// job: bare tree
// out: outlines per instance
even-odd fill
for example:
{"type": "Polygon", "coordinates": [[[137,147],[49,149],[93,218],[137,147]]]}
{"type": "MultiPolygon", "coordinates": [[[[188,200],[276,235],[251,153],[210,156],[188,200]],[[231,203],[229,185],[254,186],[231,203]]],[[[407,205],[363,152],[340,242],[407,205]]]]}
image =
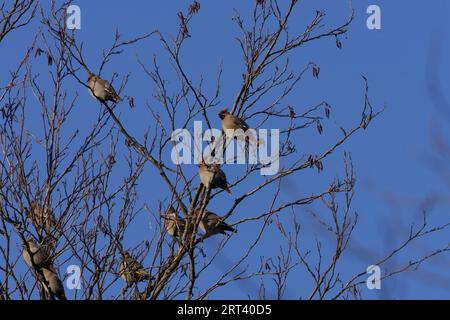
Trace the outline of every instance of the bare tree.
{"type": "MultiPolygon", "coordinates": [[[[213,254],[204,255],[204,246],[211,236],[200,231],[210,213],[207,207],[218,199],[223,191],[202,184],[190,167],[170,163],[170,154],[175,142],[170,133],[179,128],[191,129],[193,121],[201,119],[210,128],[222,105],[222,70],[219,66],[214,92],[205,91],[203,77],[196,81],[189,73],[181,53],[191,36],[190,25],[201,9],[199,2],[194,1],[185,12],[178,12],[179,24],[175,37],[157,30],[125,40],[116,32],[112,46],[104,51],[101,65],[96,69],[86,62],[84,44],[65,25],[67,3],[57,8],[55,1],[40,9],[39,31],[0,94],[2,108],[0,178],[0,233],[2,262],[0,266],[0,297],[6,299],[61,299],[58,288],[48,276],[48,269],[64,280],[60,266],[70,262],[81,267],[81,289],[72,296],[76,299],[205,299],[228,284],[250,279],[262,279],[260,297],[265,298],[267,279],[274,279],[278,299],[284,298],[288,276],[300,268],[310,274],[312,287],[310,299],[358,297],[358,288],[364,281],[365,269],[346,280],[339,275],[339,263],[359,220],[351,208],[356,179],[351,156],[345,152],[343,178],[333,181],[322,191],[309,190],[288,201],[282,199],[282,185],[312,169],[320,173],[328,160],[356,134],[365,130],[380,113],[370,102],[368,80],[363,78],[361,113],[352,127],[338,127],[339,136],[329,134],[329,144],[320,152],[297,151],[297,132],[326,134],[325,120],[333,117],[331,104],[323,100],[310,107],[291,106],[284,101],[310,73],[315,79],[320,77],[320,67],[311,61],[300,70],[292,70],[290,62],[295,51],[328,38],[336,42],[337,49],[355,17],[351,6],[348,19],[336,26],[328,26],[325,12],[315,11],[303,31],[295,32],[288,27],[300,1],[255,1],[251,15],[245,18],[236,11],[234,20],[241,34],[238,40],[244,63],[241,83],[229,108],[230,113],[258,129],[276,122],[280,130],[280,170],[276,175],[255,179],[265,164],[246,164],[238,177],[229,180],[231,189],[246,190],[230,198],[230,205],[219,214],[218,225],[227,222],[230,231],[257,221],[261,223],[253,239],[242,245],[242,253],[217,279],[203,280],[213,264],[225,251],[229,242],[240,233],[222,238],[213,254]],[[156,36],[169,59],[169,68],[161,68],[158,55],[151,62],[138,59],[137,63],[154,86],[154,105],[148,105],[147,112],[155,121],[142,136],[132,134],[132,124],[122,120],[115,103],[99,99],[97,119],[90,119],[90,129],[74,128],[70,121],[74,109],[79,108],[78,95],[91,90],[85,80],[91,73],[99,76],[125,49],[156,36]],[[310,259],[311,248],[302,248],[298,210],[314,202],[323,203],[323,211],[310,213],[334,236],[334,253],[327,257],[319,240],[316,246],[316,259],[310,259]],[[258,265],[249,266],[248,262],[258,244],[266,237],[268,229],[275,220],[280,239],[286,240],[286,247],[272,257],[261,258],[258,265]],[[154,170],[161,179],[151,183],[161,196],[159,207],[148,208],[138,187],[144,170],[154,170]],[[130,249],[126,237],[132,230],[134,221],[143,214],[150,217],[149,240],[144,239],[136,246],[130,249]],[[44,266],[33,263],[24,269],[21,254],[36,255],[32,247],[26,244],[31,236],[40,247],[48,249],[49,257],[44,266]],[[268,192],[272,195],[265,210],[235,221],[236,214],[244,203],[255,202],[268,192]],[[45,56],[50,71],[48,75],[35,74],[32,66],[45,56]],[[178,232],[167,233],[168,221],[172,221],[178,232]],[[171,218],[165,212],[172,207],[178,216],[171,218]]],[[[4,22],[3,36],[32,21],[38,8],[37,1],[19,1],[4,22]]],[[[414,241],[445,229],[449,224],[429,228],[425,218],[419,230],[412,229],[404,244],[379,260],[377,265],[382,265],[414,241]]],[[[448,247],[439,249],[383,276],[387,278],[418,265],[431,257],[449,251],[448,247]]],[[[117,92],[120,97],[127,91],[128,76],[113,75],[111,82],[120,81],[117,92]]],[[[134,107],[134,97],[126,96],[129,106],[134,107]]]]}
{"type": "Polygon", "coordinates": [[[18,29],[28,25],[35,16],[37,8],[37,1],[33,0],[15,0],[9,3],[3,2],[1,5],[0,10],[1,14],[0,23],[0,42],[11,32],[18,29]]]}

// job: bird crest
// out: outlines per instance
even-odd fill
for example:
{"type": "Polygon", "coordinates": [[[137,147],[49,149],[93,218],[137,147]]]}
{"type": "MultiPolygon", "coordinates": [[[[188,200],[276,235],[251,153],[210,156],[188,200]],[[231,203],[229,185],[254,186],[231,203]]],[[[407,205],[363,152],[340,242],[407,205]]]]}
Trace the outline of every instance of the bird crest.
{"type": "Polygon", "coordinates": [[[224,119],[226,115],[228,115],[229,114],[228,109],[229,108],[225,108],[219,112],[218,115],[221,118],[219,119],[224,119]]]}

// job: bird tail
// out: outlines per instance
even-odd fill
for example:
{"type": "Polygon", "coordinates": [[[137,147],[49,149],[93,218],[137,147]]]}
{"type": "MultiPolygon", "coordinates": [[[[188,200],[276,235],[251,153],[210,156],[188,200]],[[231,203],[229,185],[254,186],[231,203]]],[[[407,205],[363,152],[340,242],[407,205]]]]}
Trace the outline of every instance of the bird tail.
{"type": "Polygon", "coordinates": [[[139,270],[141,271],[138,271],[138,275],[140,276],[142,280],[150,280],[152,278],[150,274],[147,272],[143,270],[139,270]]]}
{"type": "Polygon", "coordinates": [[[224,232],[227,231],[234,233],[237,233],[237,230],[230,226],[225,224],[224,226],[223,224],[223,234],[227,234],[224,232]]]}
{"type": "Polygon", "coordinates": [[[227,185],[224,189],[225,191],[231,195],[232,193],[232,192],[227,185]]]}
{"type": "Polygon", "coordinates": [[[122,101],[122,99],[118,94],[114,93],[111,95],[111,97],[114,103],[120,103],[118,102],[122,101]]]}

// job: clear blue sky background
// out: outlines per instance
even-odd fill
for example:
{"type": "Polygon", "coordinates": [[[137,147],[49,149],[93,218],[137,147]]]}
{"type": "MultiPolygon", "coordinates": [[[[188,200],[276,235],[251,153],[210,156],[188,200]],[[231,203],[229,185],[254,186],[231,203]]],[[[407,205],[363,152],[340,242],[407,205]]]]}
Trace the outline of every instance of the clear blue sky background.
{"type": "MultiPolygon", "coordinates": [[[[430,213],[430,224],[438,224],[450,220],[450,183],[438,172],[430,159],[434,155],[433,136],[438,133],[448,138],[449,125],[431,102],[426,85],[427,64],[432,35],[441,34],[443,57],[450,56],[449,35],[446,23],[450,5],[446,0],[420,1],[374,1],[354,0],[356,17],[340,51],[332,39],[314,42],[291,55],[292,67],[299,69],[312,60],[322,68],[319,80],[315,80],[309,75],[285,102],[301,110],[309,105],[325,100],[333,106],[332,120],[324,123],[325,136],[314,134],[299,138],[298,152],[310,153],[321,149],[341,135],[334,122],[349,127],[357,122],[363,102],[363,74],[369,79],[372,103],[380,109],[386,104],[386,110],[371,126],[368,131],[359,134],[324,162],[325,171],[319,175],[314,171],[303,172],[291,179],[284,189],[283,200],[322,190],[332,177],[341,176],[343,150],[351,151],[357,172],[358,184],[353,208],[360,214],[360,221],[351,245],[341,262],[344,278],[361,271],[398,245],[407,235],[410,222],[420,223],[420,212],[425,209],[430,213]],[[366,8],[372,3],[382,8],[382,30],[371,31],[366,28],[366,8]]],[[[224,66],[221,101],[223,106],[230,105],[241,83],[242,58],[236,38],[240,33],[232,18],[236,7],[244,18],[255,1],[201,1],[201,9],[190,27],[190,37],[183,53],[184,64],[194,80],[203,75],[206,81],[214,81],[219,64],[224,66]]],[[[87,62],[94,71],[98,69],[103,49],[111,45],[116,27],[125,39],[157,29],[166,34],[175,34],[178,23],[177,12],[186,8],[190,1],[96,1],[80,0],[76,2],[82,9],[82,30],[78,31],[79,40],[84,41],[87,62]]],[[[152,99],[153,85],[143,74],[136,62],[137,56],[150,67],[153,54],[158,54],[161,66],[167,62],[158,39],[152,38],[128,49],[121,57],[114,58],[104,71],[104,77],[109,78],[114,71],[122,75],[132,73],[125,95],[135,96],[136,106],[133,110],[124,107],[120,116],[126,126],[139,137],[154,124],[145,107],[145,103],[158,107],[152,99]]],[[[367,298],[450,298],[449,258],[446,254],[424,263],[418,271],[405,273],[382,283],[382,290],[370,291],[363,287],[363,296],[367,298]]],[[[291,29],[301,29],[317,9],[326,10],[328,25],[336,25],[348,16],[348,1],[303,0],[292,20],[291,29]]],[[[239,227],[239,233],[232,238],[204,280],[206,284],[238,257],[245,240],[254,238],[258,224],[239,227]]],[[[319,203],[296,211],[303,228],[304,245],[314,247],[315,238],[319,238],[328,249],[332,241],[307,214],[308,208],[327,213],[319,203]]],[[[448,234],[442,234],[412,245],[411,249],[388,265],[388,270],[427,253],[448,243],[448,234]]],[[[92,124],[87,119],[96,117],[98,106],[81,87],[78,105],[72,119],[74,127],[87,128],[92,124]]],[[[142,201],[155,208],[157,201],[167,199],[168,194],[161,194],[155,182],[160,180],[152,168],[148,166],[140,187],[142,201]]],[[[30,29],[21,31],[0,46],[4,61],[16,61],[33,34],[30,29]]],[[[245,281],[219,289],[211,298],[238,298],[257,297],[258,281],[245,281]]],[[[276,256],[282,242],[273,225],[269,237],[265,238],[245,265],[256,266],[259,255],[276,256]]],[[[308,296],[311,288],[305,272],[297,271],[290,276],[285,298],[295,299],[308,296]]],[[[137,221],[127,240],[131,246],[148,237],[148,218],[144,213],[137,221]]],[[[258,213],[268,205],[262,200],[244,203],[230,222],[258,213]]],[[[438,66],[439,76],[445,93],[448,86],[450,66],[445,57],[438,66]]],[[[221,195],[209,208],[220,213],[231,205],[226,195],[221,195]]],[[[220,238],[215,238],[206,245],[205,252],[212,251],[220,238]]],[[[267,281],[268,298],[273,297],[271,281],[267,281]]],[[[47,73],[44,61],[35,71],[47,73]]],[[[1,64],[2,75],[12,64],[1,64]]],[[[232,169],[229,174],[230,181],[236,177],[232,169]]],[[[218,128],[220,119],[212,116],[218,128]]],[[[250,187],[234,190],[238,194],[250,187]]]]}

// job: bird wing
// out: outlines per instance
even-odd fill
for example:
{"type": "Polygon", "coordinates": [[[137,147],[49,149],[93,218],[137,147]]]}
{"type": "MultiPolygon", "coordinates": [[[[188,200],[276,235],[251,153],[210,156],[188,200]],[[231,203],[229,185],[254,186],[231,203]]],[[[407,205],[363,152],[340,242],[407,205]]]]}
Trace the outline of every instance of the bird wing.
{"type": "Polygon", "coordinates": [[[107,81],[103,79],[98,79],[97,81],[99,84],[100,85],[104,87],[107,93],[113,96],[117,94],[115,90],[108,81],[107,81]]]}
{"type": "Polygon", "coordinates": [[[206,216],[206,220],[208,225],[211,226],[215,226],[221,223],[221,218],[217,215],[213,213],[209,212],[206,216]]]}
{"type": "Polygon", "coordinates": [[[242,119],[235,116],[232,116],[232,119],[235,127],[244,130],[242,131],[247,131],[249,128],[248,124],[243,120],[242,119]]]}
{"type": "Polygon", "coordinates": [[[177,223],[177,227],[181,230],[183,230],[185,228],[186,224],[185,220],[178,217],[176,221],[177,223]]]}
{"type": "Polygon", "coordinates": [[[219,169],[218,170],[216,173],[216,177],[217,177],[222,180],[226,182],[227,178],[226,180],[226,176],[223,170],[219,169]]]}
{"type": "Polygon", "coordinates": [[[128,261],[127,262],[130,268],[130,269],[135,270],[143,269],[143,267],[141,263],[140,263],[136,260],[130,257],[128,261]]]}
{"type": "Polygon", "coordinates": [[[209,165],[208,166],[207,164],[206,169],[208,172],[216,173],[221,169],[217,166],[219,165],[213,164],[209,165]]]}

